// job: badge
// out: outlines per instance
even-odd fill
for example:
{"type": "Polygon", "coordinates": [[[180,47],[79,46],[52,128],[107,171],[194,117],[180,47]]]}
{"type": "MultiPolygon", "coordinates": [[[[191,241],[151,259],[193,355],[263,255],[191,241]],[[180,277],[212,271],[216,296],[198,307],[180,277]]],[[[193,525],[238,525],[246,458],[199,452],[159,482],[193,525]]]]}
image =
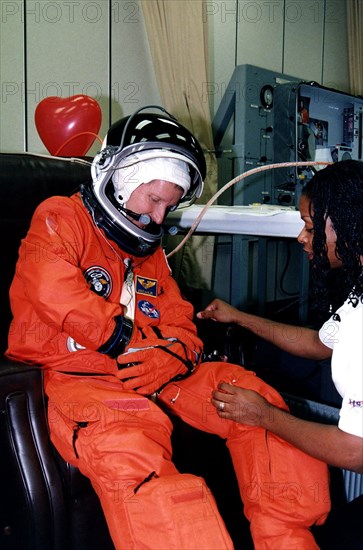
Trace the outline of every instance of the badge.
{"type": "Polygon", "coordinates": [[[66,344],[68,352],[76,352],[87,348],[77,343],[74,339],[69,336],[68,336],[66,344]]]}
{"type": "Polygon", "coordinates": [[[157,280],[143,277],[137,275],[136,280],[136,293],[155,297],[157,296],[157,280]]]}
{"type": "Polygon", "coordinates": [[[140,300],[137,305],[139,310],[145,315],[149,317],[154,319],[159,318],[160,315],[158,310],[154,305],[149,302],[145,300],[140,300]]]}
{"type": "Polygon", "coordinates": [[[92,266],[85,271],[84,274],[85,279],[90,289],[98,295],[106,299],[110,296],[112,289],[112,282],[111,277],[107,270],[102,267],[98,266],[92,266]]]}

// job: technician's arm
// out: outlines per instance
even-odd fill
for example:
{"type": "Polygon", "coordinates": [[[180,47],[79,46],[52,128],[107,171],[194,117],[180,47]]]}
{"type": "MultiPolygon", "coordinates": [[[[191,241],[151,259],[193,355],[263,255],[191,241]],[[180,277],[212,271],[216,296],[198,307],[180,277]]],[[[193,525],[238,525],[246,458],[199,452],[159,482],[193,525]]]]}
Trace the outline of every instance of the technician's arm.
{"type": "Polygon", "coordinates": [[[285,440],[299,448],[308,454],[317,458],[331,465],[355,471],[359,473],[363,473],[363,441],[360,437],[346,433],[334,425],[326,425],[303,420],[295,417],[273,406],[273,410],[266,417],[263,421],[263,426],[285,440]]]}
{"type": "Polygon", "coordinates": [[[321,360],[331,357],[331,350],[327,347],[323,345],[319,339],[318,332],[312,329],[280,323],[241,311],[219,299],[214,299],[206,308],[204,311],[197,313],[197,317],[201,319],[210,319],[221,322],[228,323],[234,323],[249,330],[257,336],[273,344],[279,348],[294,355],[310,359],[321,360]]]}
{"type": "Polygon", "coordinates": [[[355,471],[359,473],[363,473],[363,438],[344,432],[336,426],[321,424],[300,419],[270,404],[256,392],[228,384],[222,383],[214,393],[212,401],[220,417],[252,426],[258,426],[266,429],[292,444],[308,454],[331,465],[355,471]],[[225,404],[223,411],[218,408],[222,400],[225,404]]]}

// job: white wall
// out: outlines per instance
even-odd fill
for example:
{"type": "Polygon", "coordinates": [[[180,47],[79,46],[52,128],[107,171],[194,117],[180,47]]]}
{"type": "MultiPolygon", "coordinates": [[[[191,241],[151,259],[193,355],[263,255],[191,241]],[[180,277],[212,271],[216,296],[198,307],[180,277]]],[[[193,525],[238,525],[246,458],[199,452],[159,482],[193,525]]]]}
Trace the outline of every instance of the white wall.
{"type": "MultiPolygon", "coordinates": [[[[103,122],[100,134],[104,135],[111,121],[128,114],[147,104],[160,102],[146,36],[141,7],[137,0],[0,0],[1,50],[0,151],[16,151],[47,152],[35,129],[34,112],[37,104],[45,97],[56,95],[64,97],[82,93],[95,97],[102,107],[103,122]]],[[[210,55],[209,79],[201,92],[206,100],[210,99],[212,115],[215,113],[235,66],[241,64],[249,64],[311,80],[349,92],[347,60],[346,0],[205,0],[203,16],[208,22],[210,55]]],[[[97,141],[90,153],[97,149],[97,141]]]]}
{"type": "Polygon", "coordinates": [[[249,64],[306,80],[315,81],[323,85],[349,92],[348,69],[346,0],[219,0],[205,2],[204,13],[210,28],[210,70],[209,97],[212,107],[212,114],[216,111],[236,65],[249,64]]]}
{"type": "MultiPolygon", "coordinates": [[[[103,119],[100,135],[104,136],[111,121],[131,113],[146,104],[160,102],[151,61],[141,9],[139,2],[122,0],[52,0],[1,1],[1,128],[0,147],[2,151],[20,151],[26,149],[32,152],[47,152],[35,129],[34,114],[37,105],[44,97],[55,96],[67,97],[78,94],[85,94],[95,98],[101,106],[103,119]]],[[[96,141],[93,151],[100,147],[96,141]]]]}

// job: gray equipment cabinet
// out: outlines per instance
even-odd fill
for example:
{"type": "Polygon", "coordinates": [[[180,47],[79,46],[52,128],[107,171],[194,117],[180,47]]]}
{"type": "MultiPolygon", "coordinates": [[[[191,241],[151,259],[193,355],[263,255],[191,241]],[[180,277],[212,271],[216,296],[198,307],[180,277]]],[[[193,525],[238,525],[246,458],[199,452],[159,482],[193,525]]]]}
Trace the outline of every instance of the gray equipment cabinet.
{"type": "MultiPolygon", "coordinates": [[[[213,134],[219,174],[218,179],[220,188],[233,178],[252,169],[277,163],[312,161],[340,161],[350,157],[362,161],[363,133],[362,129],[363,109],[363,99],[321,86],[315,82],[305,82],[295,76],[278,73],[250,65],[241,65],[236,67],[213,120],[213,134]]],[[[255,306],[260,313],[265,313],[265,304],[287,300],[299,300],[299,321],[305,321],[308,313],[308,266],[296,242],[287,239],[261,238],[257,239],[246,236],[231,235],[216,237],[213,289],[215,293],[238,307],[255,306]]],[[[313,175],[317,168],[287,167],[263,171],[247,177],[233,186],[220,197],[219,204],[234,205],[266,204],[275,206],[297,208],[302,186],[313,175]]]]}
{"type": "MultiPolygon", "coordinates": [[[[276,86],[274,93],[275,108],[274,119],[274,162],[318,161],[336,162],[348,159],[363,160],[363,98],[358,97],[320,86],[314,82],[291,82],[276,86]]],[[[302,187],[320,166],[313,167],[292,167],[275,171],[275,182],[295,193],[295,202],[297,206],[302,187]]]]}
{"type": "MultiPolygon", "coordinates": [[[[289,76],[250,65],[241,65],[236,67],[213,120],[214,143],[218,162],[218,180],[220,188],[236,176],[258,167],[274,163],[274,137],[275,89],[281,83],[296,81],[296,77],[289,76]]],[[[293,240],[254,238],[238,235],[216,236],[213,289],[217,295],[238,307],[255,306],[263,314],[266,302],[282,299],[286,296],[280,290],[283,285],[275,279],[284,271],[287,259],[292,254],[298,254],[297,245],[293,240]],[[275,269],[276,257],[279,268],[275,269]]],[[[294,192],[276,188],[274,170],[267,170],[246,178],[232,187],[220,197],[219,204],[232,205],[247,205],[255,203],[289,206],[294,205],[294,192]]],[[[288,282],[286,286],[290,295],[299,296],[301,285],[296,284],[297,276],[287,273],[288,282]]]]}

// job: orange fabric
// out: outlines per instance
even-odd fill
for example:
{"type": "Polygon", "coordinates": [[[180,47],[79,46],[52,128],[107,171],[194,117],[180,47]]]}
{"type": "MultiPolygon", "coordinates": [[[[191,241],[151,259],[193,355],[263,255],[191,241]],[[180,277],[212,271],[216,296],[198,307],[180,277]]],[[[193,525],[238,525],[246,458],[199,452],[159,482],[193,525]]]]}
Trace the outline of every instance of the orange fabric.
{"type": "Polygon", "coordinates": [[[95,379],[82,377],[78,378],[56,373],[48,373],[45,389],[49,397],[49,422],[52,440],[58,450],[65,459],[79,468],[83,474],[89,477],[100,499],[110,532],[117,550],[151,548],[149,549],[221,550],[234,548],[229,535],[219,515],[216,504],[203,479],[193,476],[179,474],[171,460],[171,421],[151,400],[135,393],[120,391],[120,385],[111,377],[95,379]]]}
{"type": "Polygon", "coordinates": [[[330,509],[329,484],[328,468],[326,464],[306,454],[264,429],[251,427],[220,418],[210,400],[212,392],[222,381],[256,391],[271,403],[287,411],[287,407],[280,395],[252,372],[228,363],[203,363],[191,378],[170,384],[163,390],[160,399],[171,411],[196,428],[219,435],[224,438],[231,454],[244,506],[244,512],[251,524],[251,531],[256,549],[283,550],[310,550],[318,548],[309,528],[314,524],[320,524],[324,522],[330,509]]]}

